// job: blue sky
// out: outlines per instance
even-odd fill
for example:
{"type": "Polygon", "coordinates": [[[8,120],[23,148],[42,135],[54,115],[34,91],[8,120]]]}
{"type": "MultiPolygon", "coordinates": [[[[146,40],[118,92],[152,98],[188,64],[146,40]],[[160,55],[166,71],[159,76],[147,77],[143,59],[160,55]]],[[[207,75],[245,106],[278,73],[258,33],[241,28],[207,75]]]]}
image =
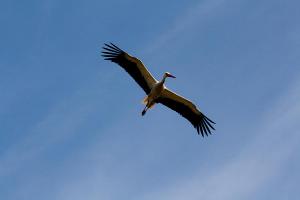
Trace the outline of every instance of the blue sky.
{"type": "Polygon", "coordinates": [[[2,0],[0,4],[1,39],[0,58],[0,198],[8,200],[47,199],[51,200],[108,199],[168,200],[195,199],[217,200],[254,199],[297,199],[300,195],[299,189],[300,113],[300,25],[299,0],[211,0],[171,2],[167,1],[66,1],[60,0],[28,1],[2,0]],[[205,114],[217,123],[214,134],[205,138],[200,137],[188,122],[172,111],[159,105],[141,118],[143,92],[119,66],[105,61],[99,56],[103,42],[113,42],[129,53],[141,59],[153,74],[160,79],[164,71],[169,71],[178,78],[167,81],[168,87],[195,102],[205,114]]]}

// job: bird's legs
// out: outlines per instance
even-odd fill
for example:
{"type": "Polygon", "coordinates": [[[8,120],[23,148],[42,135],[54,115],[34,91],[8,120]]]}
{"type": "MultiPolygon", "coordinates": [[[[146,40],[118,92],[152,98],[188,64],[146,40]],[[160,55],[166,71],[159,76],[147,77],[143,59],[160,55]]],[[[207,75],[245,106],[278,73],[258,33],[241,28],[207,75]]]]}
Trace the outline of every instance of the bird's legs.
{"type": "Polygon", "coordinates": [[[155,103],[154,102],[150,102],[148,101],[145,107],[142,112],[142,116],[144,116],[146,114],[147,110],[152,108],[153,107],[155,103]]]}
{"type": "Polygon", "coordinates": [[[148,109],[147,105],[146,105],[142,112],[142,116],[143,116],[147,113],[146,112],[148,109]]]}

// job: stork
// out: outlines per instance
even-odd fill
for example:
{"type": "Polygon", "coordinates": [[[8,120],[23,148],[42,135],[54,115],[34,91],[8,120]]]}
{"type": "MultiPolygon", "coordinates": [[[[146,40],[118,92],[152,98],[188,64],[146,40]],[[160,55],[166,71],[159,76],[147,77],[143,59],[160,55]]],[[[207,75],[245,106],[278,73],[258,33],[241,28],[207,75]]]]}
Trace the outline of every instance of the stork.
{"type": "Polygon", "coordinates": [[[207,117],[189,100],[177,94],[169,89],[165,86],[165,82],[167,78],[177,78],[168,72],[165,72],[161,80],[157,81],[147,69],[140,60],[130,55],[115,45],[111,43],[109,44],[104,44],[102,54],[105,60],[108,60],[118,64],[125,70],[129,73],[129,74],[139,85],[143,89],[147,96],[144,99],[142,103],[144,103],[145,107],[142,112],[142,116],[146,115],[147,110],[152,108],[155,104],[160,103],[166,106],[180,114],[189,121],[196,129],[198,134],[205,135],[212,134],[210,129],[215,130],[212,124],[216,124],[212,120],[207,117]]]}

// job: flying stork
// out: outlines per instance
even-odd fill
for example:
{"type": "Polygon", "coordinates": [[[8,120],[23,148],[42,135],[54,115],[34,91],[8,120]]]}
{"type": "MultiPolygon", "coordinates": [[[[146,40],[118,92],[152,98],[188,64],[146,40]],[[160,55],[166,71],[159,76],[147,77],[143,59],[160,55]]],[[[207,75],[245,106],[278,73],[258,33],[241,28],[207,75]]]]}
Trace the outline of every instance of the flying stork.
{"type": "Polygon", "coordinates": [[[176,78],[168,72],[165,72],[161,81],[157,81],[151,74],[139,59],[131,56],[127,53],[115,45],[111,43],[109,44],[104,44],[102,54],[105,60],[108,60],[118,64],[125,70],[126,70],[145,92],[147,96],[143,100],[145,107],[142,112],[142,117],[146,113],[148,109],[152,108],[156,103],[160,103],[166,106],[180,114],[185,118],[190,121],[192,125],[196,128],[197,132],[203,136],[206,135],[211,134],[211,129],[215,130],[212,124],[216,124],[212,120],[207,117],[201,112],[197,108],[192,102],[170,90],[164,85],[166,78],[176,78]]]}

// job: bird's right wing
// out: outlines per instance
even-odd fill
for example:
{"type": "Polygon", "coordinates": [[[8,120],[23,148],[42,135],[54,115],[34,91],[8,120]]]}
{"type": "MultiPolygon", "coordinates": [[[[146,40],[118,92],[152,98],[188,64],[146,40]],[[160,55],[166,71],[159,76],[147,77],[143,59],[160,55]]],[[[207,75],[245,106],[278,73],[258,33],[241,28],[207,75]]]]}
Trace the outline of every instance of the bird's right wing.
{"type": "Polygon", "coordinates": [[[215,130],[212,124],[216,124],[215,123],[198,110],[196,106],[190,101],[166,88],[162,91],[162,95],[158,98],[157,103],[161,103],[166,106],[180,114],[185,118],[191,122],[192,124],[196,129],[199,135],[200,132],[203,137],[205,133],[207,136],[209,132],[210,135],[211,133],[211,129],[215,130]]]}
{"type": "Polygon", "coordinates": [[[102,56],[105,57],[105,60],[109,60],[118,64],[129,73],[134,80],[142,87],[146,94],[149,94],[153,86],[157,81],[151,74],[139,59],[136,58],[131,56],[127,53],[122,50],[115,45],[111,43],[109,44],[105,44],[104,48],[103,46],[102,56]]]}

